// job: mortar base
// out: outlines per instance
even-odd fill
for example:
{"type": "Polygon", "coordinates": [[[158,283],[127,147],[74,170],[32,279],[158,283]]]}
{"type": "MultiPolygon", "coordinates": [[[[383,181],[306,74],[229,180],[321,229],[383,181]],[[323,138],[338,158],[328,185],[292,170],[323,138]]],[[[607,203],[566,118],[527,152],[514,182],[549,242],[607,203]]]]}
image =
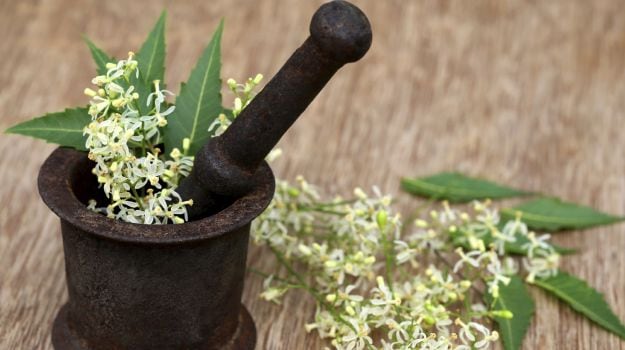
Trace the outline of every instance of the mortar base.
{"type": "MultiPolygon", "coordinates": [[[[54,321],[52,333],[52,343],[55,350],[92,350],[86,345],[86,341],[78,337],[70,330],[67,319],[67,305],[65,304],[60,309],[54,321]]],[[[220,349],[227,350],[253,350],[256,342],[256,329],[252,318],[245,306],[241,304],[239,315],[239,326],[234,334],[232,339],[226,344],[220,347],[220,349]]],[[[203,350],[210,350],[215,349],[214,346],[203,350]]]]}

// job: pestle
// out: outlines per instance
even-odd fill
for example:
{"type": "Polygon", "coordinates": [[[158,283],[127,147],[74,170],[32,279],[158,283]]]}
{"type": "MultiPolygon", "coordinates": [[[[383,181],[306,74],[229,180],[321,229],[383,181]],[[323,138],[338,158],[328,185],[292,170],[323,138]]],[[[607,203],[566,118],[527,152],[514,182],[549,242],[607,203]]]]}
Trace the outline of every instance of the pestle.
{"type": "Polygon", "coordinates": [[[293,54],[265,87],[250,103],[221,136],[210,139],[196,154],[193,170],[180,184],[177,191],[183,199],[193,199],[194,203],[188,210],[189,218],[194,219],[216,212],[233,200],[251,190],[255,184],[255,172],[264,159],[287,130],[307,107],[330,79],[344,64],[360,60],[371,46],[372,35],[369,21],[360,9],[346,1],[337,0],[322,5],[313,15],[310,25],[310,35],[305,41],[293,54]]]}

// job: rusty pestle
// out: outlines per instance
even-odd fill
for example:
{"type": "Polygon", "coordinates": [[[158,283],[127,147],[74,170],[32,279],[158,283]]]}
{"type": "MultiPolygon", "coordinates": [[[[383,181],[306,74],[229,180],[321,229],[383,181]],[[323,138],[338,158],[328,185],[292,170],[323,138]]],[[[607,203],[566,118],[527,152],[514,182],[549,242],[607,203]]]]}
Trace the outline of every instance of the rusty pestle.
{"type": "Polygon", "coordinates": [[[361,10],[346,1],[337,0],[322,5],[313,16],[310,26],[310,35],[302,45],[298,48],[266,86],[233,122],[225,133],[208,141],[196,154],[194,167],[190,175],[180,183],[178,191],[184,199],[193,198],[194,204],[189,210],[190,219],[195,219],[216,212],[234,199],[243,195],[253,188],[258,167],[287,130],[307,107],[330,79],[344,64],[360,60],[371,46],[372,35],[369,21],[361,10]]]}

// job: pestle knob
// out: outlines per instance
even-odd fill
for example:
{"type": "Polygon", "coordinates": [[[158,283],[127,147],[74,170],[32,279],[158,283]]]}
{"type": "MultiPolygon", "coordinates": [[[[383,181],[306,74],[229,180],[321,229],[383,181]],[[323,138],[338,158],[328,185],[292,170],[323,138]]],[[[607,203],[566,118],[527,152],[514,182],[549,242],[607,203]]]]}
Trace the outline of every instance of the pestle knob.
{"type": "Polygon", "coordinates": [[[310,35],[302,45],[298,48],[266,86],[250,103],[221,136],[210,139],[196,154],[194,167],[190,175],[181,182],[178,191],[183,199],[193,199],[194,205],[189,208],[189,218],[194,219],[210,213],[225,205],[229,201],[248,192],[254,185],[255,172],[266,156],[334,74],[345,64],[359,60],[367,51],[371,45],[372,35],[369,21],[361,10],[346,1],[338,0],[323,4],[313,16],[310,26],[310,35]]]}

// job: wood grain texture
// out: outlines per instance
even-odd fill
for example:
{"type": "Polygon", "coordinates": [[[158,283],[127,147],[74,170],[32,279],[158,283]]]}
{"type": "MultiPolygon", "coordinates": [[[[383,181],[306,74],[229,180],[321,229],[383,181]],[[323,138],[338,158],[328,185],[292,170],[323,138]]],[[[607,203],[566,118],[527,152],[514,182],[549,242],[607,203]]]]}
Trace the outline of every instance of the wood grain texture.
{"type": "MultiPolygon", "coordinates": [[[[583,0],[528,1],[354,0],[369,15],[374,31],[374,43],[368,55],[360,63],[343,68],[281,142],[286,155],[274,165],[277,176],[289,179],[300,173],[329,192],[348,194],[353,187],[378,185],[386,192],[398,194],[403,210],[415,203],[407,196],[399,193],[399,176],[424,175],[445,170],[457,170],[557,196],[625,216],[625,140],[622,136],[625,105],[625,2],[618,0],[587,1],[583,0]]],[[[243,79],[260,71],[270,77],[307,35],[308,20],[321,1],[258,0],[168,1],[25,0],[0,2],[0,129],[42,113],[88,102],[82,94],[95,68],[80,37],[83,32],[118,58],[138,47],[164,6],[169,10],[167,73],[168,86],[177,92],[221,17],[226,19],[223,47],[223,77],[243,79]]],[[[0,144],[0,349],[50,349],[50,329],[55,313],[66,298],[61,238],[57,219],[39,199],[36,187],[36,170],[54,147],[28,138],[2,134],[0,144]]],[[[625,319],[625,224],[555,236],[557,244],[583,248],[580,254],[564,258],[564,269],[585,279],[602,291],[621,319],[625,319]]],[[[294,293],[279,307],[258,300],[262,280],[252,275],[247,277],[244,301],[257,323],[259,349],[320,349],[325,344],[302,328],[312,318],[313,304],[305,295],[294,293]]],[[[523,346],[527,349],[625,349],[625,342],[596,327],[554,300],[533,289],[538,312],[523,346]]],[[[264,271],[276,268],[268,253],[252,247],[249,262],[264,271]]]]}

